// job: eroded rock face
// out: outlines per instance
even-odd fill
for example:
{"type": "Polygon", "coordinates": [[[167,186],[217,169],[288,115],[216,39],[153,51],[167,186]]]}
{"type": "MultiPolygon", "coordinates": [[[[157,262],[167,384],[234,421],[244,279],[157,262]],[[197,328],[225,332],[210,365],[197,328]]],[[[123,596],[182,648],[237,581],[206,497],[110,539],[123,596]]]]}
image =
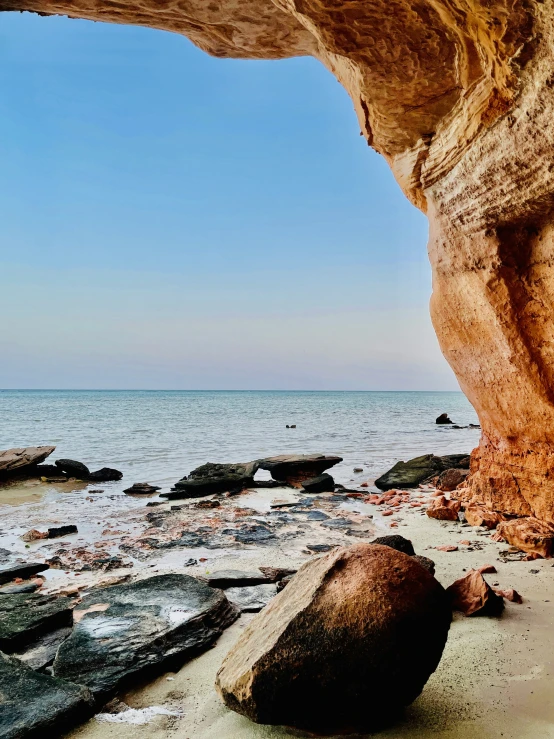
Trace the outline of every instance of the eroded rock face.
{"type": "Polygon", "coordinates": [[[473,460],[471,487],[476,497],[493,510],[554,521],[554,279],[551,266],[554,247],[553,187],[554,149],[554,6],[537,0],[378,0],[362,3],[343,0],[224,0],[207,4],[204,0],[187,0],[186,6],[147,0],[0,0],[0,10],[27,10],[111,22],[136,24],[182,33],[207,52],[219,57],[275,59],[301,55],[314,55],[338,78],[350,95],[366,142],[385,157],[408,198],[428,215],[430,222],[429,253],[433,271],[432,318],[443,352],[480,417],[483,438],[473,460]]]}
{"type": "Polygon", "coordinates": [[[369,731],[397,719],[403,707],[415,699],[438,664],[446,641],[451,618],[450,605],[445,591],[429,572],[411,557],[390,547],[376,544],[359,544],[340,549],[305,564],[287,585],[249,625],[225,659],[218,673],[216,687],[228,707],[260,723],[285,725],[325,734],[346,731],[369,731]]]}

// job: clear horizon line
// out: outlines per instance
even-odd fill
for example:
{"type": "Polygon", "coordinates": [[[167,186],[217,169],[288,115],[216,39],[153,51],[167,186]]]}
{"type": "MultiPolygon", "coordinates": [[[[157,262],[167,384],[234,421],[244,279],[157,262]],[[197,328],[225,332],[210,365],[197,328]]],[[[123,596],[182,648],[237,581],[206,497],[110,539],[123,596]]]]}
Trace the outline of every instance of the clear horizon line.
{"type": "Polygon", "coordinates": [[[394,392],[413,393],[459,393],[463,394],[461,390],[418,390],[408,389],[380,390],[374,389],[370,390],[364,389],[279,389],[272,388],[258,389],[218,389],[212,388],[210,389],[192,388],[183,389],[175,388],[64,388],[0,388],[0,392],[234,392],[238,393],[269,392],[297,393],[306,392],[321,393],[332,392],[355,393],[363,392],[372,393],[394,392]]]}

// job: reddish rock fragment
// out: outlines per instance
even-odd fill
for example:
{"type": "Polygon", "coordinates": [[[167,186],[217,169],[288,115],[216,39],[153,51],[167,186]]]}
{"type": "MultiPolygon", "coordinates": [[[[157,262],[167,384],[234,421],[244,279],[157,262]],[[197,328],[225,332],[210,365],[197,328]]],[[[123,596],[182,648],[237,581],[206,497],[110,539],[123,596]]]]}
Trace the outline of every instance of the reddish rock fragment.
{"type": "Polygon", "coordinates": [[[472,526],[482,526],[491,529],[496,528],[498,524],[505,520],[505,517],[500,513],[489,510],[482,506],[471,504],[466,507],[465,512],[466,521],[472,526]]]}
{"type": "Polygon", "coordinates": [[[454,545],[443,545],[435,547],[436,550],[447,552],[451,552],[458,551],[458,546],[454,545]]]}
{"type": "Polygon", "coordinates": [[[513,588],[502,590],[497,588],[493,588],[496,594],[502,597],[511,602],[518,604],[522,604],[523,600],[522,596],[513,588]]]}
{"type": "Polygon", "coordinates": [[[554,527],[533,517],[527,517],[504,522],[499,525],[497,530],[500,535],[510,544],[525,552],[533,553],[545,558],[549,558],[553,556],[554,546],[554,527]]]}
{"type": "Polygon", "coordinates": [[[393,514],[393,511],[391,510],[386,510],[382,512],[382,516],[389,516],[393,514]]]}
{"type": "Polygon", "coordinates": [[[503,599],[487,584],[479,570],[470,570],[465,576],[459,579],[446,589],[451,598],[453,610],[459,611],[468,616],[474,615],[491,616],[499,616],[504,608],[503,599]]]}
{"type": "Polygon", "coordinates": [[[48,532],[42,532],[35,529],[31,529],[22,535],[21,539],[26,542],[29,542],[37,540],[46,539],[48,538],[48,532]]]}
{"type": "Polygon", "coordinates": [[[435,519],[457,521],[461,506],[460,502],[448,500],[442,495],[434,500],[433,501],[427,510],[427,516],[435,519]]]}
{"type": "Polygon", "coordinates": [[[492,574],[497,573],[497,570],[495,566],[491,564],[486,564],[476,568],[478,569],[476,570],[482,574],[492,574]]]}

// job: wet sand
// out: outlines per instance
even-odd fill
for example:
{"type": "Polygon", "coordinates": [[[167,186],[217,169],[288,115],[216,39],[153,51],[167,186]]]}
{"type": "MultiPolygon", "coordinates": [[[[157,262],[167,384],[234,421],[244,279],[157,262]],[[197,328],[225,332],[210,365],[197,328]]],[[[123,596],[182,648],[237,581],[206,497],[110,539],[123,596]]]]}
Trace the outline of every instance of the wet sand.
{"type": "MultiPolygon", "coordinates": [[[[492,542],[486,533],[456,524],[430,520],[417,509],[402,510],[400,527],[386,533],[399,533],[411,539],[418,553],[431,557],[437,564],[437,578],[446,586],[470,568],[490,563],[497,567],[498,574],[485,576],[489,583],[505,588],[514,587],[525,598],[522,605],[508,603],[501,618],[467,618],[456,613],[441,664],[418,699],[407,710],[403,719],[390,729],[373,735],[389,739],[498,739],[554,739],[554,628],[554,573],[551,560],[505,562],[497,555],[506,545],[492,542]],[[457,552],[448,553],[437,551],[433,547],[444,544],[456,544],[463,539],[480,542],[482,549],[469,552],[462,544],[457,552]]],[[[214,648],[184,666],[179,672],[162,675],[155,681],[120,696],[128,705],[137,709],[158,705],[183,714],[179,716],[157,716],[147,725],[101,723],[94,718],[68,735],[72,739],[142,739],[254,739],[307,736],[288,728],[256,725],[226,709],[221,703],[213,687],[216,672],[223,658],[252,616],[245,616],[224,633],[214,648]]],[[[252,568],[257,565],[298,566],[309,556],[296,549],[256,547],[245,552],[229,552],[202,565],[203,569],[252,568]]],[[[383,534],[388,523],[376,514],[375,535],[383,534]]],[[[198,575],[202,568],[177,568],[173,562],[172,570],[198,575]]]]}

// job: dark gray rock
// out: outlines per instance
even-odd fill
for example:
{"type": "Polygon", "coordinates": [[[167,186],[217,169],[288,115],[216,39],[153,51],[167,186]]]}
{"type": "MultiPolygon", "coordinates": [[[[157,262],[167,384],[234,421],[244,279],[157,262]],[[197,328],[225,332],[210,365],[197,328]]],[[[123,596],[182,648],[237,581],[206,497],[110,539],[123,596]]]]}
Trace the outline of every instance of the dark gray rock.
{"type": "Polygon", "coordinates": [[[26,579],[43,571],[49,569],[49,565],[44,563],[14,563],[0,567],[0,585],[9,582],[18,577],[26,579]]]}
{"type": "Polygon", "coordinates": [[[0,599],[0,650],[9,653],[19,650],[25,645],[37,639],[40,635],[72,624],[72,609],[73,603],[70,598],[32,593],[26,594],[3,595],[0,599]]]}
{"type": "Polygon", "coordinates": [[[335,483],[333,477],[326,473],[324,473],[316,477],[303,481],[302,484],[303,489],[307,492],[313,494],[327,492],[334,492],[335,483]]]}
{"type": "Polygon", "coordinates": [[[88,479],[90,475],[90,471],[86,465],[78,461],[67,459],[60,459],[55,461],[55,464],[59,471],[70,477],[75,477],[83,480],[88,479]]]}
{"type": "Polygon", "coordinates": [[[71,633],[72,627],[68,626],[46,633],[25,647],[24,651],[15,653],[14,656],[21,660],[24,664],[33,669],[40,671],[53,663],[55,656],[60,645],[71,633]]]}
{"type": "Polygon", "coordinates": [[[379,537],[370,542],[372,544],[376,544],[388,546],[396,550],[404,553],[410,556],[415,556],[415,551],[412,542],[401,535],[386,535],[388,536],[379,537]]]}
{"type": "Polygon", "coordinates": [[[26,593],[30,593],[34,592],[38,589],[38,585],[33,582],[27,582],[27,583],[8,585],[0,587],[0,595],[8,595],[26,593]]]}
{"type": "Polygon", "coordinates": [[[260,572],[246,572],[238,570],[220,570],[204,575],[198,576],[198,579],[213,587],[224,589],[235,587],[256,586],[254,585],[268,584],[275,581],[260,572]]]}
{"type": "Polygon", "coordinates": [[[88,476],[88,480],[96,482],[103,482],[118,481],[122,479],[123,475],[121,471],[111,468],[105,467],[93,472],[90,472],[88,476]]]}
{"type": "Polygon", "coordinates": [[[216,493],[229,492],[239,492],[252,485],[257,466],[255,462],[250,463],[224,464],[207,463],[193,470],[188,477],[183,478],[177,482],[169,493],[162,493],[161,497],[172,499],[202,497],[216,493]]]}
{"type": "Polygon", "coordinates": [[[36,672],[16,659],[0,653],[0,736],[4,739],[25,739],[32,737],[60,737],[75,724],[86,720],[93,714],[93,701],[89,690],[81,685],[77,685],[36,672]]]}
{"type": "Polygon", "coordinates": [[[306,544],[306,548],[311,551],[318,554],[321,553],[325,553],[330,551],[338,545],[322,544],[306,544]]]}
{"type": "Polygon", "coordinates": [[[124,493],[129,494],[144,494],[149,495],[154,493],[161,489],[159,486],[155,486],[148,483],[142,482],[144,483],[135,483],[129,488],[123,490],[124,493]]]}
{"type": "Polygon", "coordinates": [[[374,485],[383,491],[394,488],[411,488],[416,487],[427,479],[438,475],[443,471],[449,468],[458,468],[469,459],[467,454],[451,455],[440,457],[431,454],[427,454],[410,460],[406,462],[399,461],[387,472],[376,480],[374,485]]]}
{"type": "Polygon", "coordinates": [[[308,511],[306,515],[307,520],[320,521],[329,520],[330,516],[319,510],[314,510],[312,511],[308,511]]]}
{"type": "Polygon", "coordinates": [[[342,461],[341,457],[330,455],[311,454],[307,455],[282,455],[258,460],[257,464],[259,468],[269,471],[275,480],[283,480],[294,485],[299,485],[304,481],[318,476],[331,467],[342,461]]]}
{"type": "Polygon", "coordinates": [[[441,425],[446,425],[454,423],[449,418],[447,413],[443,413],[436,418],[436,424],[441,425]]]}
{"type": "Polygon", "coordinates": [[[153,670],[160,670],[196,655],[213,644],[224,629],[236,619],[238,611],[227,599],[223,591],[210,587],[185,574],[166,574],[139,581],[97,590],[83,599],[76,614],[80,618],[71,635],[59,648],[53,668],[55,676],[87,685],[95,695],[107,696],[120,687],[153,670]]]}
{"type": "Polygon", "coordinates": [[[414,555],[413,557],[420,565],[426,569],[433,575],[435,574],[435,565],[434,561],[427,557],[420,555],[414,555]]]}
{"type": "Polygon", "coordinates": [[[331,519],[327,521],[322,522],[322,526],[333,529],[348,529],[353,525],[354,521],[344,518],[334,518],[336,519],[331,519]]]}
{"type": "Polygon", "coordinates": [[[235,540],[244,544],[262,544],[272,540],[276,539],[276,535],[267,527],[262,525],[252,525],[246,524],[240,527],[238,531],[233,533],[235,540]]]}
{"type": "Polygon", "coordinates": [[[261,584],[259,585],[244,587],[232,587],[226,590],[226,594],[230,602],[237,606],[242,613],[256,613],[263,609],[277,593],[277,588],[275,584],[261,584]]]}
{"type": "Polygon", "coordinates": [[[0,548],[0,563],[6,563],[9,559],[12,553],[8,550],[3,548],[0,548]]]}
{"type": "Polygon", "coordinates": [[[57,538],[68,535],[78,533],[77,526],[73,525],[64,525],[64,526],[48,528],[48,538],[50,539],[57,538]]]}
{"type": "Polygon", "coordinates": [[[59,477],[60,473],[60,469],[56,465],[46,464],[37,465],[34,469],[34,472],[36,472],[37,476],[49,478],[54,477],[59,477]]]}

